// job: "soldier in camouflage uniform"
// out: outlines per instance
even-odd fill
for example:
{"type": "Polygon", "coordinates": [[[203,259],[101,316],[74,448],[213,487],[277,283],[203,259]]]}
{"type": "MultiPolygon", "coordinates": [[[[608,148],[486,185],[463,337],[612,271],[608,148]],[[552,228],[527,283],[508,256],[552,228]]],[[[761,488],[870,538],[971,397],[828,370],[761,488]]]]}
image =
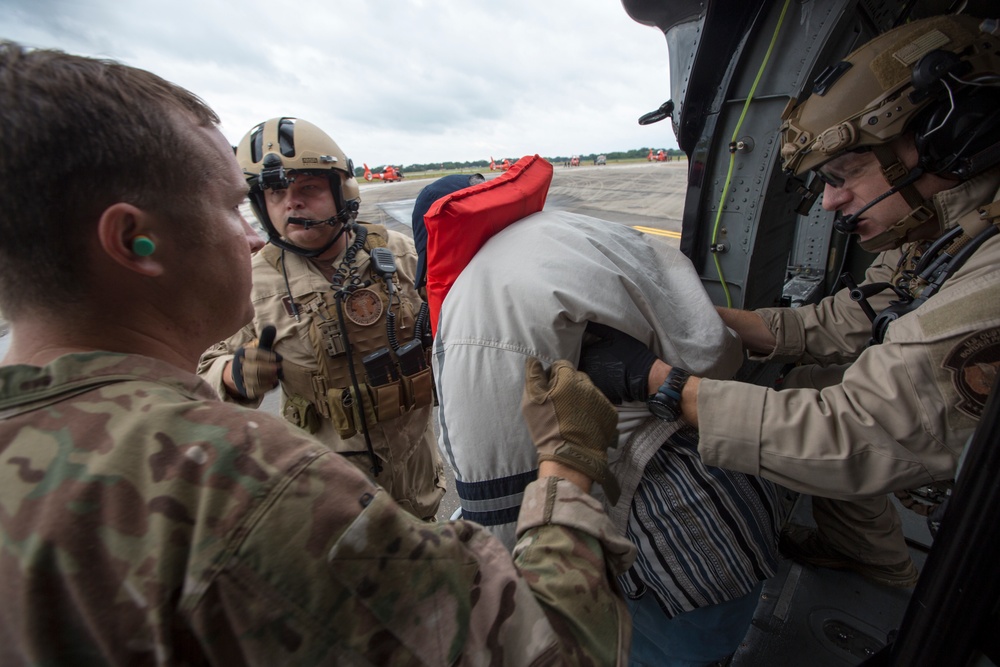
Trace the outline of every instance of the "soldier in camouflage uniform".
{"type": "Polygon", "coordinates": [[[250,255],[261,244],[238,211],[246,186],[214,113],[188,92],[143,71],[112,63],[4,44],[0,46],[0,198],[7,208],[0,222],[0,306],[12,324],[12,347],[0,366],[0,656],[0,665],[176,664],[265,665],[625,664],[631,627],[612,578],[628,566],[634,554],[586,492],[606,470],[606,445],[614,437],[615,411],[584,376],[565,363],[528,363],[522,411],[539,450],[539,480],[526,489],[515,559],[481,527],[465,522],[426,524],[405,511],[351,463],[283,420],[225,402],[193,372],[203,349],[252,317],[250,255]]]}

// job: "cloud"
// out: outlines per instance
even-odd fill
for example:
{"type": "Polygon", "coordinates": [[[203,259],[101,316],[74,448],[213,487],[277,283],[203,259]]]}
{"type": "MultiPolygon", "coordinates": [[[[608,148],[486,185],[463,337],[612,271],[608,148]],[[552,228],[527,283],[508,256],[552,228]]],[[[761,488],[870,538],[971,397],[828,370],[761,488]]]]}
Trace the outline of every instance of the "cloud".
{"type": "Polygon", "coordinates": [[[356,162],[372,165],[474,160],[536,153],[552,156],[677,145],[667,122],[640,128],[637,116],[658,106],[669,96],[666,40],[657,30],[634,22],[614,0],[515,0],[475,3],[387,0],[347,3],[311,0],[283,4],[256,0],[178,0],[168,3],[139,0],[127,4],[105,0],[0,0],[5,19],[3,36],[32,46],[58,48],[83,55],[108,57],[152,71],[197,93],[219,112],[227,138],[234,144],[258,121],[281,115],[302,117],[324,128],[356,162]]]}

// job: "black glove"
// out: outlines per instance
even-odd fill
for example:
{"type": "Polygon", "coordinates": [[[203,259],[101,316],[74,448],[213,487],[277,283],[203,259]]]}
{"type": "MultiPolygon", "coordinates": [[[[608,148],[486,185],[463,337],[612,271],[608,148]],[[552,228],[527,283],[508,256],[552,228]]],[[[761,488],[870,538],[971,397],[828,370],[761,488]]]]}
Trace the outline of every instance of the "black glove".
{"type": "Polygon", "coordinates": [[[650,370],[657,357],[641,342],[625,333],[604,325],[589,322],[586,328],[584,343],[578,368],[589,376],[593,382],[613,404],[619,405],[624,401],[644,401],[649,396],[648,379],[650,370]]]}

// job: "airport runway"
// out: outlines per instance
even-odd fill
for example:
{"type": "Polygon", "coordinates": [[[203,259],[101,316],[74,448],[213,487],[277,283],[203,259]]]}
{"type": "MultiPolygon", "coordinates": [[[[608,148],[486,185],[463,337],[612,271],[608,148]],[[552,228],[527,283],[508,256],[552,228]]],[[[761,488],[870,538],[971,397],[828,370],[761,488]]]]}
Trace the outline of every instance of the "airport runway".
{"type": "MultiPolygon", "coordinates": [[[[678,245],[685,193],[687,161],[681,162],[645,162],[620,165],[567,167],[556,165],[545,206],[545,210],[567,210],[642,229],[650,233],[661,233],[678,245]]],[[[404,180],[400,182],[361,182],[361,207],[359,219],[388,226],[394,230],[397,224],[409,227],[413,205],[418,192],[433,180],[427,179],[404,180]]],[[[487,179],[498,177],[500,172],[482,172],[487,179]]]]}
{"type": "MultiPolygon", "coordinates": [[[[665,236],[668,242],[678,245],[685,190],[687,162],[643,162],[619,165],[567,167],[556,165],[545,206],[545,210],[567,210],[638,228],[647,233],[665,236]]],[[[362,203],[358,219],[379,224],[412,236],[411,219],[414,202],[420,190],[434,180],[423,178],[390,183],[360,181],[362,203]]],[[[453,478],[448,469],[448,490],[437,517],[441,520],[447,520],[459,506],[453,478]]],[[[275,415],[279,410],[279,392],[273,392],[266,397],[261,407],[275,415]]],[[[9,338],[5,321],[0,317],[0,360],[6,354],[9,338]]],[[[487,179],[498,177],[501,172],[481,171],[487,179]]],[[[245,215],[251,216],[249,206],[245,206],[245,215]]]]}

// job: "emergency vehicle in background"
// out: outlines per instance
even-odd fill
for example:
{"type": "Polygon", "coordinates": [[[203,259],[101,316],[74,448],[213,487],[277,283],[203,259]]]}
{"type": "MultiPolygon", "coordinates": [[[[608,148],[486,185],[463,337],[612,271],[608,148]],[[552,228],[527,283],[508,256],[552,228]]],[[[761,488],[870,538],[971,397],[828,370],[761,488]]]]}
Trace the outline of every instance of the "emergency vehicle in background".
{"type": "MultiPolygon", "coordinates": [[[[959,12],[986,19],[999,17],[1000,4],[990,0],[620,0],[631,19],[661,31],[665,38],[664,70],[669,70],[669,100],[638,120],[643,125],[670,118],[674,138],[688,159],[688,179],[680,248],[693,262],[715,304],[747,309],[810,304],[837,290],[842,272],[860,275],[875,258],[833,227],[833,213],[802,203],[810,194],[809,183],[782,172],[778,135],[781,114],[790,101],[804,98],[823,69],[881,33],[914,19],[959,12]]],[[[996,631],[1000,612],[1000,445],[1000,396],[995,387],[967,451],[939,531],[932,538],[926,519],[908,510],[900,511],[909,548],[922,573],[915,590],[884,588],[851,573],[783,562],[779,573],[766,583],[750,632],[729,664],[734,667],[783,665],[812,667],[982,665],[1000,665],[1000,644],[996,631]]],[[[746,363],[737,379],[771,386],[782,370],[776,364],[746,363]]],[[[793,522],[808,524],[812,518],[804,499],[789,493],[788,501],[793,522]]],[[[666,152],[649,150],[648,161],[666,160],[666,152]]]]}

